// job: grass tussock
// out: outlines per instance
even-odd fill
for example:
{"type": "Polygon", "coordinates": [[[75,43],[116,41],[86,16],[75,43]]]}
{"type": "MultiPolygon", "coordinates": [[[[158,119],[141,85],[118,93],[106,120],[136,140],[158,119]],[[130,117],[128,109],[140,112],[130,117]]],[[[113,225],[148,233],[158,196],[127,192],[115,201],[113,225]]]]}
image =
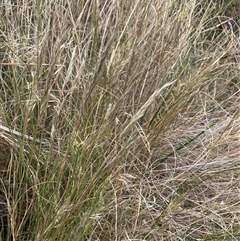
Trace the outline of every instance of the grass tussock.
{"type": "Polygon", "coordinates": [[[87,241],[106,240],[239,240],[240,230],[239,205],[240,112],[239,55],[237,4],[218,1],[165,1],[161,0],[147,1],[76,1],[14,1],[7,0],[0,3],[1,20],[0,25],[0,102],[0,163],[1,167],[0,200],[1,232],[2,240],[32,240],[36,241],[71,240],[87,241]]]}

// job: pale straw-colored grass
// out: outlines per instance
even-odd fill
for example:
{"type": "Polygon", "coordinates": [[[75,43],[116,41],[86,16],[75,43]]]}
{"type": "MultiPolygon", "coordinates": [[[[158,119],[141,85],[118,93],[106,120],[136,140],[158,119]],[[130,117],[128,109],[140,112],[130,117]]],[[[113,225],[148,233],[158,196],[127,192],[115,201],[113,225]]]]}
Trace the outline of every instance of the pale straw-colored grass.
{"type": "Polygon", "coordinates": [[[0,192],[1,230],[2,240],[52,241],[63,240],[95,241],[100,240],[157,240],[239,240],[239,159],[240,155],[239,82],[238,30],[237,17],[229,15],[237,6],[210,1],[165,1],[161,0],[147,1],[69,1],[7,1],[0,2],[0,60],[1,74],[0,99],[1,103],[0,150],[1,178],[0,192]]]}

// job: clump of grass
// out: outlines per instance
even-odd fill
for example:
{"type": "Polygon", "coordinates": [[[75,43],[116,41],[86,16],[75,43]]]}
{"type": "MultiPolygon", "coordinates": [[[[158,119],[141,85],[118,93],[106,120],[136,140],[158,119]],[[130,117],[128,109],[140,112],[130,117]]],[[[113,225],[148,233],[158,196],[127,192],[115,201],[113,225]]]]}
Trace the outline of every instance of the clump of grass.
{"type": "MultiPolygon", "coordinates": [[[[237,44],[235,31],[216,17],[220,10],[212,3],[189,1],[141,1],[88,1],[23,2],[5,1],[1,7],[1,80],[1,111],[0,162],[2,167],[1,182],[1,216],[2,220],[1,233],[4,240],[200,240],[237,240],[239,235],[238,201],[239,176],[239,82],[238,57],[235,53],[237,44]]],[[[235,24],[233,20],[229,20],[230,25],[235,24]]]]}

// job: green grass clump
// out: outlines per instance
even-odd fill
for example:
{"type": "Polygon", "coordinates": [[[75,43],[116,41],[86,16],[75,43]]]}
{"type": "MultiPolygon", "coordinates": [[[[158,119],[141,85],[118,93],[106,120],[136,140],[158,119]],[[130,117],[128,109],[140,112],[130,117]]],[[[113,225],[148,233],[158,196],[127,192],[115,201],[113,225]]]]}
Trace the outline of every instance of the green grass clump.
{"type": "Polygon", "coordinates": [[[1,167],[0,198],[1,240],[69,241],[122,240],[238,240],[240,235],[239,222],[239,158],[240,150],[239,69],[237,19],[224,15],[229,6],[222,3],[217,6],[211,1],[142,1],[77,1],[4,1],[0,6],[0,63],[1,71],[0,102],[0,163],[1,167]]]}

